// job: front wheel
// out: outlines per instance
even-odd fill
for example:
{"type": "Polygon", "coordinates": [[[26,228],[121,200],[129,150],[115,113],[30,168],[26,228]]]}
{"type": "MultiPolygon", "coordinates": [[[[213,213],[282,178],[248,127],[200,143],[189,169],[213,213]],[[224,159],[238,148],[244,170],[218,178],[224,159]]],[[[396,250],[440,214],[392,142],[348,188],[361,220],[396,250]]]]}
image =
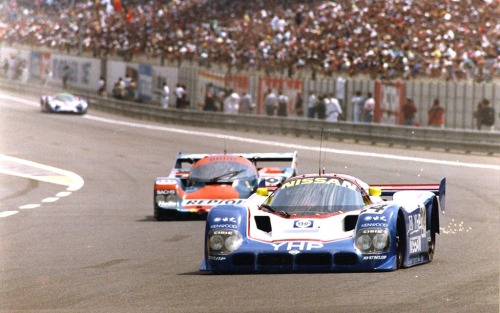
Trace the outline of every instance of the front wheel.
{"type": "Polygon", "coordinates": [[[405,230],[404,226],[405,224],[402,217],[399,217],[397,223],[396,245],[396,253],[397,257],[396,262],[396,269],[400,269],[404,267],[405,247],[405,230]]]}

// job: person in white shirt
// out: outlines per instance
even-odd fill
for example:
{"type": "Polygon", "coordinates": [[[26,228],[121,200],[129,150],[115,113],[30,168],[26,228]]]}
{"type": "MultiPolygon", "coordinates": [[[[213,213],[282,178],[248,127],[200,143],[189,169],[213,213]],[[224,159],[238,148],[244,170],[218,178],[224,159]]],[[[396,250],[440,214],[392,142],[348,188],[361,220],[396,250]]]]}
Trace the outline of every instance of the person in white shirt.
{"type": "Polygon", "coordinates": [[[364,104],[363,113],[363,121],[369,123],[371,123],[373,120],[374,111],[375,107],[375,101],[371,93],[368,93],[367,98],[364,104]]]}
{"type": "Polygon", "coordinates": [[[326,120],[328,121],[332,121],[337,122],[338,120],[339,115],[343,113],[342,109],[339,102],[336,98],[332,96],[327,104],[327,115],[326,120]]]}
{"type": "Polygon", "coordinates": [[[239,110],[239,107],[240,97],[237,93],[233,92],[229,94],[229,95],[224,101],[224,113],[233,114],[237,114],[239,110]]]}
{"type": "Polygon", "coordinates": [[[168,86],[166,82],[163,83],[162,93],[161,104],[164,109],[168,108],[169,102],[170,91],[168,86]]]}

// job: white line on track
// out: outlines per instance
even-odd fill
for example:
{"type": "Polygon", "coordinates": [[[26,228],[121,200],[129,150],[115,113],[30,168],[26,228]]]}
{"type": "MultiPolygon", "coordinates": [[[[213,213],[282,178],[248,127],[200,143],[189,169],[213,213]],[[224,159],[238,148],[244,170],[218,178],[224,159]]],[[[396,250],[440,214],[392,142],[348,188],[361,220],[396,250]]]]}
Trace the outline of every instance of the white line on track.
{"type": "Polygon", "coordinates": [[[328,152],[335,154],[362,156],[372,158],[378,158],[427,163],[437,164],[451,166],[498,170],[500,170],[500,165],[473,163],[469,163],[457,161],[452,161],[402,156],[386,154],[336,149],[294,144],[290,144],[270,141],[255,139],[220,134],[186,130],[175,128],[128,122],[88,115],[87,114],[84,118],[104,123],[160,131],[203,137],[215,138],[257,144],[295,149],[299,150],[316,151],[328,152]]]}
{"type": "MultiPolygon", "coordinates": [[[[41,200],[42,203],[52,203],[58,201],[62,197],[67,197],[73,192],[78,190],[83,187],[84,181],[80,176],[72,172],[46,165],[1,154],[0,155],[0,174],[4,174],[16,176],[65,186],[67,187],[65,191],[58,192],[55,197],[48,197],[41,200]]],[[[34,204],[27,204],[19,206],[18,210],[28,210],[37,208],[41,206],[41,204],[36,203],[34,204]]],[[[0,213],[0,217],[7,217],[20,212],[18,211],[5,211],[0,213]]]]}

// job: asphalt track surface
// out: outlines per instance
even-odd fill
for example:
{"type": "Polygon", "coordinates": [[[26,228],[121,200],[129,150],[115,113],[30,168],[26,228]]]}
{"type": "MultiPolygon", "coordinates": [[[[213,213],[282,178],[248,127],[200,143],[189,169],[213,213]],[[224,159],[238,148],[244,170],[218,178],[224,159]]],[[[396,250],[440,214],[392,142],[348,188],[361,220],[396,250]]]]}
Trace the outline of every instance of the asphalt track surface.
{"type": "Polygon", "coordinates": [[[437,151],[402,149],[328,141],[321,143],[316,139],[221,131],[174,125],[164,125],[105,114],[90,109],[86,116],[58,115],[40,113],[38,99],[11,97],[0,91],[0,254],[0,312],[499,312],[499,268],[500,158],[481,155],[454,154],[437,151]],[[380,273],[354,273],[218,275],[197,271],[203,256],[203,220],[158,222],[153,219],[152,189],[155,176],[168,174],[177,152],[219,153],[224,152],[266,152],[299,151],[299,173],[318,172],[320,161],[327,171],[349,173],[371,183],[422,183],[437,182],[443,177],[447,178],[447,211],[441,218],[441,233],[437,238],[437,249],[433,263],[392,272],[380,273]],[[44,165],[68,172],[46,174],[50,169],[44,165]],[[64,179],[64,173],[71,173],[72,177],[64,179]]]}

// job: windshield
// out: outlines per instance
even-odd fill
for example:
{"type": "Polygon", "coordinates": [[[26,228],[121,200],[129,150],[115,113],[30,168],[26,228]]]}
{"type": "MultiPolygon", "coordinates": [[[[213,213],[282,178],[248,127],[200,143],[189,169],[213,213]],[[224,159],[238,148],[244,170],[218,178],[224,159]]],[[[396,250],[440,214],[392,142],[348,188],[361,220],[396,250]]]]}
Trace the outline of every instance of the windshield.
{"type": "Polygon", "coordinates": [[[337,178],[321,177],[314,178],[306,178],[293,180],[286,183],[274,193],[269,204],[272,210],[286,213],[290,215],[294,214],[299,215],[327,214],[357,210],[361,209],[365,205],[359,188],[354,184],[346,180],[337,178]]]}
{"type": "Polygon", "coordinates": [[[74,96],[70,94],[58,94],[56,97],[57,100],[62,101],[71,101],[75,100],[74,96]]]}
{"type": "Polygon", "coordinates": [[[191,173],[189,178],[191,182],[202,182],[207,183],[214,182],[232,182],[236,180],[248,180],[252,178],[255,178],[257,174],[255,168],[249,166],[238,162],[210,162],[192,169],[191,173]]]}

